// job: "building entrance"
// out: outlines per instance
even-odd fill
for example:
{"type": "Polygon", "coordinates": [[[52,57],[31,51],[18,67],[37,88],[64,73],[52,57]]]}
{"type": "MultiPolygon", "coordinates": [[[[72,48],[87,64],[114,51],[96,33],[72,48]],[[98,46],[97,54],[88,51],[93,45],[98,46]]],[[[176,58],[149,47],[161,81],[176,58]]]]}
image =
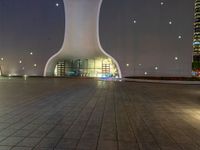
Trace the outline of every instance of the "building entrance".
{"type": "Polygon", "coordinates": [[[66,76],[71,77],[119,77],[117,68],[112,60],[108,58],[109,59],[101,58],[96,58],[94,59],[84,59],[66,60],[57,62],[57,64],[54,71],[54,76],[62,77],[66,76]]]}

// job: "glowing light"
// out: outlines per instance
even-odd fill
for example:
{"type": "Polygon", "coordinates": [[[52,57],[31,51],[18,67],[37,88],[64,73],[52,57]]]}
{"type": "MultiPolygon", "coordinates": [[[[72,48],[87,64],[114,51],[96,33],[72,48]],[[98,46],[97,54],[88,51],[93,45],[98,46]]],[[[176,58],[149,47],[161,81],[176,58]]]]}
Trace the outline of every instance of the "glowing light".
{"type": "Polygon", "coordinates": [[[5,59],[2,57],[1,60],[2,61],[5,59]]]}
{"type": "Polygon", "coordinates": [[[196,108],[192,108],[188,109],[182,109],[182,113],[183,112],[189,116],[191,117],[187,117],[187,120],[190,120],[191,118],[195,118],[196,120],[197,121],[192,123],[198,124],[200,119],[200,110],[196,108]]]}
{"type": "Polygon", "coordinates": [[[182,36],[179,35],[178,38],[181,39],[182,39],[182,36]]]}
{"type": "Polygon", "coordinates": [[[159,3],[162,5],[164,5],[164,2],[159,3]]]}
{"type": "Polygon", "coordinates": [[[137,64],[140,66],[142,66],[142,64],[137,64]]]}
{"type": "Polygon", "coordinates": [[[170,26],[172,23],[172,21],[169,21],[170,26]]]}
{"type": "Polygon", "coordinates": [[[143,74],[147,75],[149,73],[146,72],[143,74]]]}
{"type": "Polygon", "coordinates": [[[24,80],[27,80],[28,75],[25,74],[24,76],[24,80]]]}
{"type": "Polygon", "coordinates": [[[34,67],[37,67],[37,64],[34,64],[34,67]]]}
{"type": "Polygon", "coordinates": [[[11,74],[7,75],[10,77],[11,77],[11,74]]]}
{"type": "Polygon", "coordinates": [[[133,20],[133,23],[136,24],[138,22],[135,20],[133,20]]]}
{"type": "Polygon", "coordinates": [[[158,67],[156,65],[155,70],[158,70],[158,67]]]}
{"type": "Polygon", "coordinates": [[[126,64],[127,67],[129,67],[129,64],[126,64]]]}
{"type": "Polygon", "coordinates": [[[22,60],[19,60],[20,65],[22,62],[22,60]]]}
{"type": "Polygon", "coordinates": [[[56,3],[56,6],[59,7],[59,3],[56,3]]]}
{"type": "Polygon", "coordinates": [[[175,60],[178,60],[178,57],[174,57],[175,60]]]}
{"type": "Polygon", "coordinates": [[[33,55],[33,52],[30,52],[30,55],[33,55]]]}
{"type": "Polygon", "coordinates": [[[100,74],[96,74],[98,75],[96,76],[100,78],[101,77],[105,77],[105,75],[100,74]]]}
{"type": "Polygon", "coordinates": [[[197,42],[193,42],[193,45],[200,45],[200,42],[196,41],[197,42]]]}

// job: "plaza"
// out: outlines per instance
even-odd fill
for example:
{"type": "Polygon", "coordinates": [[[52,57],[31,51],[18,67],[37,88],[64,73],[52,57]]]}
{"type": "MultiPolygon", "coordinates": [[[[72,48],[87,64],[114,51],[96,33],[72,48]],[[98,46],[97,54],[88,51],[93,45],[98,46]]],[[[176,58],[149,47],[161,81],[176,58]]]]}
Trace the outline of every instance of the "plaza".
{"type": "Polygon", "coordinates": [[[17,78],[12,77],[8,78],[0,78],[0,150],[68,150],[161,150],[200,150],[200,103],[199,99],[200,95],[199,89],[200,85],[161,84],[157,83],[145,83],[118,81],[115,82],[92,79],[54,78],[17,78]]]}
{"type": "Polygon", "coordinates": [[[0,35],[0,150],[200,150],[200,79],[194,76],[200,76],[200,0],[190,1],[173,1],[109,0],[34,0],[30,1],[18,0],[1,0],[0,7],[1,12],[0,35]]]}

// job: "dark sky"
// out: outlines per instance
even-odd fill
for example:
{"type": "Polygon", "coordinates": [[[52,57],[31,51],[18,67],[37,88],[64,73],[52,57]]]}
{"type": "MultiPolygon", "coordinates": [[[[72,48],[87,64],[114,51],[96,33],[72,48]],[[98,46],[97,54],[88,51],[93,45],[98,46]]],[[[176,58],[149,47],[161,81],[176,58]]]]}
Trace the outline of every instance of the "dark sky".
{"type": "MultiPolygon", "coordinates": [[[[173,74],[174,70],[184,74],[190,71],[191,67],[192,52],[193,14],[194,0],[108,0],[104,0],[102,6],[100,16],[100,38],[102,46],[105,50],[117,59],[124,75],[142,75],[147,70],[149,74],[156,75],[155,66],[159,66],[159,74],[167,75],[168,74],[173,74]],[[178,62],[173,59],[178,56],[178,62]],[[169,21],[173,21],[171,25],[169,25],[169,21]],[[126,67],[127,62],[130,66],[126,67]],[[160,4],[164,1],[164,5],[160,4]],[[181,35],[181,39],[177,38],[181,35]],[[134,19],[137,22],[134,24],[134,19]]],[[[18,74],[43,74],[44,67],[47,61],[53,54],[59,50],[62,45],[64,34],[64,10],[62,0],[0,0],[0,58],[4,57],[4,61],[0,63],[5,73],[18,74]],[[56,3],[59,3],[59,7],[56,7],[56,3]],[[33,55],[29,54],[33,51],[33,55]],[[33,66],[37,63],[37,67],[33,66]],[[22,60],[21,64],[18,62],[22,60]]]]}

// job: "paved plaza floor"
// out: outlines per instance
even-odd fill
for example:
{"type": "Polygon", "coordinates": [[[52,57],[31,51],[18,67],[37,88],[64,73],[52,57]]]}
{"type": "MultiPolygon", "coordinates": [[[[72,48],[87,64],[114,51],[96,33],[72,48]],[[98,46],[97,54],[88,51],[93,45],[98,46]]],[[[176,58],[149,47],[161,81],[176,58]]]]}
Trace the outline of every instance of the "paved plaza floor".
{"type": "Polygon", "coordinates": [[[0,150],[76,150],[171,150],[200,150],[200,85],[181,85],[150,83],[124,82],[101,81],[90,79],[80,79],[28,78],[25,80],[22,78],[0,78],[0,150]]]}

